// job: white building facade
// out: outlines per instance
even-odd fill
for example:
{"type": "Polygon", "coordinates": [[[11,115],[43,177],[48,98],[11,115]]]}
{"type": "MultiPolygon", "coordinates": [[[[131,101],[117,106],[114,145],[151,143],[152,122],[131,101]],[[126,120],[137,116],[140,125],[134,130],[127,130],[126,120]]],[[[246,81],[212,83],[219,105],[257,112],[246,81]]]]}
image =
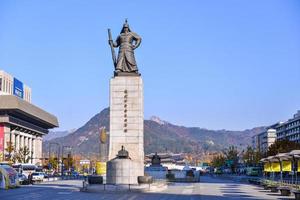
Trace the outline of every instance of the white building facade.
{"type": "Polygon", "coordinates": [[[31,89],[20,81],[12,76],[3,71],[0,71],[0,161],[9,161],[14,155],[17,152],[22,148],[27,147],[29,151],[29,163],[37,164],[41,164],[42,160],[42,137],[49,132],[47,130],[58,126],[58,122],[55,116],[39,108],[31,103],[31,89]],[[15,151],[11,152],[8,150],[11,145],[15,151]]]}
{"type": "Polygon", "coordinates": [[[268,127],[266,131],[252,137],[252,145],[254,149],[259,151],[263,153],[267,153],[268,147],[272,144],[277,140],[287,140],[295,142],[300,143],[300,109],[292,118],[284,122],[280,122],[268,127]]]}
{"type": "Polygon", "coordinates": [[[30,103],[31,103],[31,88],[24,84],[20,81],[14,77],[4,71],[0,70],[0,95],[13,95],[17,96],[30,103]]]}
{"type": "Polygon", "coordinates": [[[267,130],[263,132],[252,137],[252,145],[253,149],[262,153],[263,154],[267,153],[269,147],[274,143],[275,143],[277,137],[277,133],[275,128],[277,125],[277,124],[267,128],[267,130]]]}
{"type": "Polygon", "coordinates": [[[295,114],[294,114],[293,118],[292,118],[287,121],[283,123],[279,126],[277,128],[277,139],[280,140],[286,139],[290,141],[294,141],[295,142],[300,143],[300,110],[295,114]]]}

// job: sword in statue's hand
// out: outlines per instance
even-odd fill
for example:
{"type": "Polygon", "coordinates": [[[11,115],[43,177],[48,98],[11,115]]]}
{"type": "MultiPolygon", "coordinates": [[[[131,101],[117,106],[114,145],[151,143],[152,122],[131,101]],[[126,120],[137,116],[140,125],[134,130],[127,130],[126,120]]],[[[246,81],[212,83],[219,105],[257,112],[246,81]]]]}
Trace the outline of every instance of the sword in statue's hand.
{"type": "Polygon", "coordinates": [[[112,34],[111,36],[111,31],[112,30],[108,29],[109,44],[111,48],[112,57],[114,65],[115,68],[116,66],[116,57],[113,45],[112,34]]]}

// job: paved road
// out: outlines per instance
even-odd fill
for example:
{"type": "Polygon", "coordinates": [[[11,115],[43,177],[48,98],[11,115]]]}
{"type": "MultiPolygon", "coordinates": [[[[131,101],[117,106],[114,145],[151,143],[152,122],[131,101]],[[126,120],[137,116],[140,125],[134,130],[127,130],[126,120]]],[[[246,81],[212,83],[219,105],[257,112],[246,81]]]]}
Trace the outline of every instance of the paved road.
{"type": "Polygon", "coordinates": [[[201,193],[200,200],[236,200],[240,199],[245,200],[283,200],[294,199],[293,195],[289,197],[284,197],[280,196],[280,193],[272,193],[268,191],[263,190],[263,188],[257,186],[235,182],[230,180],[226,180],[217,178],[213,178],[208,176],[203,176],[205,177],[201,177],[200,192],[201,193]]]}
{"type": "Polygon", "coordinates": [[[103,193],[92,193],[80,192],[79,189],[81,186],[82,182],[77,180],[61,181],[50,183],[44,183],[44,184],[24,186],[20,188],[4,191],[6,190],[0,190],[0,200],[35,200],[39,199],[52,200],[103,200],[153,200],[157,199],[162,200],[205,200],[237,200],[241,199],[245,200],[276,199],[282,200],[293,199],[293,197],[284,198],[276,194],[264,191],[260,188],[250,185],[238,183],[229,180],[225,180],[208,177],[201,177],[201,182],[199,183],[190,184],[178,183],[169,185],[167,189],[156,193],[152,192],[152,193],[117,192],[103,193]]]}

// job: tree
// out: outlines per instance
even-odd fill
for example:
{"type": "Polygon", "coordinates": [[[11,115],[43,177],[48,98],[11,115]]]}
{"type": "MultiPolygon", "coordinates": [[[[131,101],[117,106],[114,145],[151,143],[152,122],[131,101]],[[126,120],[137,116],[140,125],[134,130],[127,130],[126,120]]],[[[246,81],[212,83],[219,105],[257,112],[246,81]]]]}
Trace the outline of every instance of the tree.
{"type": "Polygon", "coordinates": [[[249,166],[256,166],[259,162],[262,157],[262,155],[259,151],[255,151],[252,147],[248,146],[243,156],[243,159],[246,165],[249,166]]]}
{"type": "Polygon", "coordinates": [[[14,158],[14,159],[21,163],[28,163],[31,158],[30,156],[29,156],[31,152],[30,152],[28,147],[27,146],[23,146],[25,147],[21,147],[16,153],[15,151],[14,158]]]}
{"type": "Polygon", "coordinates": [[[239,158],[238,155],[239,153],[236,147],[234,146],[229,146],[229,148],[224,150],[224,152],[223,152],[225,156],[226,160],[225,163],[226,161],[228,165],[231,169],[233,173],[234,172],[237,166],[239,158]]]}
{"type": "Polygon", "coordinates": [[[50,164],[52,169],[55,169],[55,171],[58,167],[58,158],[53,156],[51,156],[48,162],[48,164],[50,164]]]}
{"type": "Polygon", "coordinates": [[[12,156],[14,152],[15,149],[12,142],[8,141],[7,144],[7,148],[6,146],[5,150],[8,154],[9,155],[5,156],[5,160],[10,162],[14,162],[14,157],[12,156]]]}
{"type": "Polygon", "coordinates": [[[225,158],[223,154],[219,154],[219,155],[214,156],[211,162],[211,165],[214,167],[222,167],[225,163],[225,158]]]}
{"type": "Polygon", "coordinates": [[[276,140],[273,144],[269,146],[267,153],[267,156],[273,156],[279,153],[286,153],[291,151],[294,150],[300,149],[300,144],[295,142],[285,139],[283,140],[276,140]]]}
{"type": "Polygon", "coordinates": [[[70,170],[73,166],[74,161],[71,155],[72,154],[68,154],[67,158],[63,158],[64,169],[69,170],[70,170]]]}

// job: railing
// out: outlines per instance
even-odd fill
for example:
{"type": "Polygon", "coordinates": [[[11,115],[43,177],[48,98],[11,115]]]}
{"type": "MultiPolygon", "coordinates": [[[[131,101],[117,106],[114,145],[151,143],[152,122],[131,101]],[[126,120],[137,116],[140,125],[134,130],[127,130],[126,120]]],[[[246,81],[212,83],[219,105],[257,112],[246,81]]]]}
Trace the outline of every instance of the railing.
{"type": "Polygon", "coordinates": [[[80,175],[76,176],[61,176],[61,179],[64,180],[83,180],[87,177],[86,176],[80,175]]]}
{"type": "Polygon", "coordinates": [[[66,180],[84,180],[85,178],[84,176],[80,175],[78,176],[49,176],[46,178],[44,178],[44,181],[51,182],[51,181],[66,180]]]}

